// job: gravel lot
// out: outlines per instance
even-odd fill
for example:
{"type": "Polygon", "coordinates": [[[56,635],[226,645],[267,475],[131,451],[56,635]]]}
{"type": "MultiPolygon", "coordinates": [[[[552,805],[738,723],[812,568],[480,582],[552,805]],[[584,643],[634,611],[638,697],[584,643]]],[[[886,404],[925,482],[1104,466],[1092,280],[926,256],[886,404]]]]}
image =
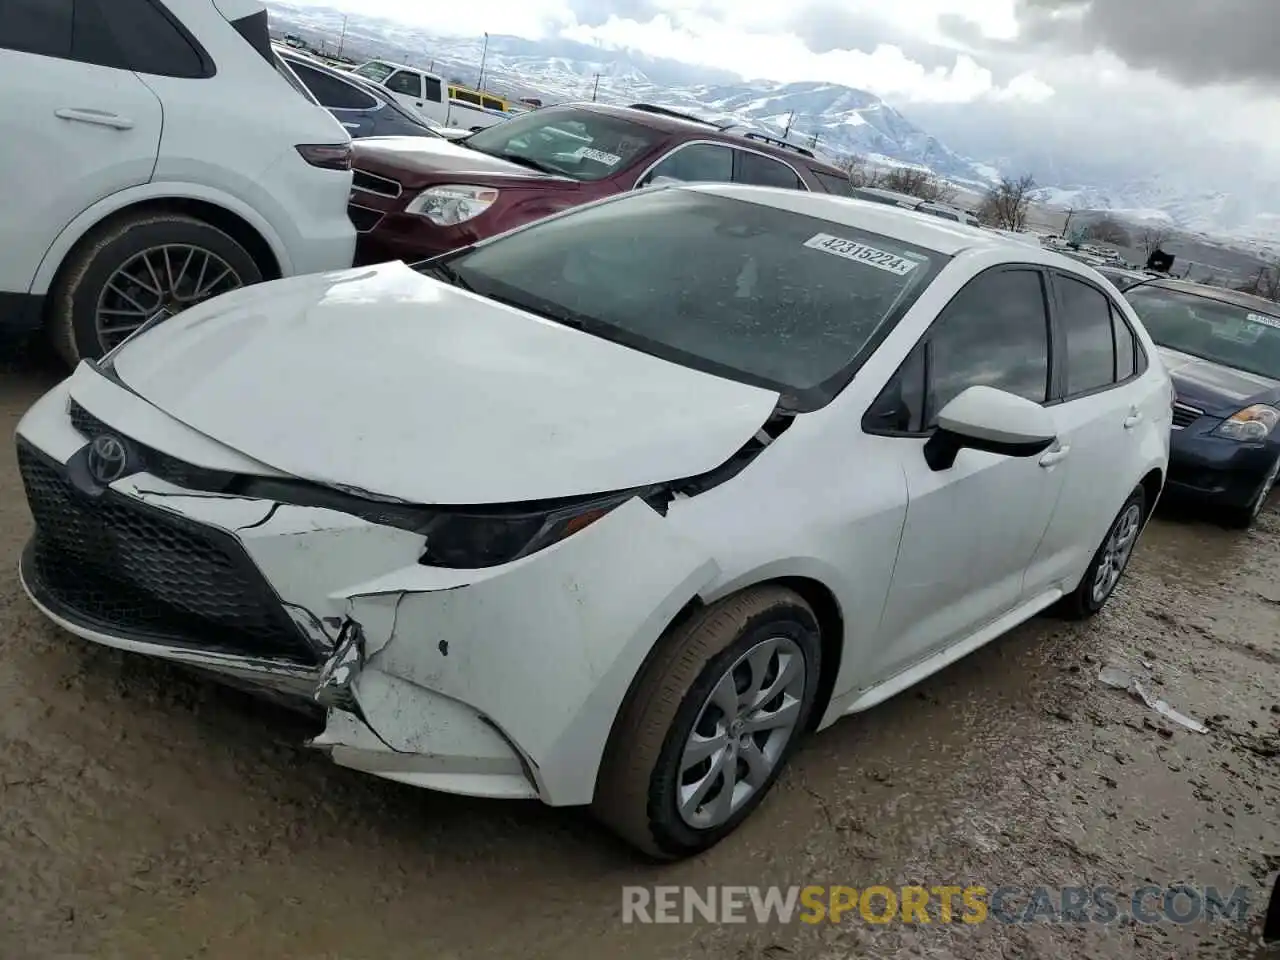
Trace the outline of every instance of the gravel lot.
{"type": "MultiPolygon", "coordinates": [[[[43,622],[22,596],[12,568],[31,525],[8,441],[0,453],[0,958],[378,958],[715,958],[719,960],[849,957],[1254,957],[1263,892],[1280,863],[1280,498],[1255,532],[1234,534],[1196,517],[1163,514],[1149,528],[1116,599],[1097,620],[1082,627],[1037,619],[912,691],[813,738],[768,801],[735,837],[696,861],[661,868],[639,863],[579,812],[434,795],[342,770],[299,744],[314,731],[310,721],[145,659],[92,647],[43,622]],[[623,925],[620,920],[623,884],[912,884],[1007,885],[1247,885],[1255,902],[1252,924],[872,926],[857,920],[835,925],[623,925]],[[1207,735],[1186,731],[1096,678],[1105,664],[1142,672],[1149,662],[1152,691],[1210,725],[1207,735]]],[[[29,369],[0,373],[0,425],[6,434],[55,375],[29,369]]]]}

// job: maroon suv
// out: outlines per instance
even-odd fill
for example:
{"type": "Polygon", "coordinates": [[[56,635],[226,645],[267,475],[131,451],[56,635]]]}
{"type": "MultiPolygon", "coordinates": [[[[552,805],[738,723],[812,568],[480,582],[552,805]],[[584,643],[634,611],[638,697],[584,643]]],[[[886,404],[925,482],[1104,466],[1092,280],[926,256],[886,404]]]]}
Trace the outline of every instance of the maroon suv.
{"type": "Polygon", "coordinates": [[[458,142],[418,137],[367,138],[354,141],[354,179],[349,214],[359,233],[356,265],[399,259],[411,262],[444,253],[562,210],[662,180],[732,182],[851,195],[850,181],[840,169],[816,159],[811,151],[759,133],[741,132],[658,107],[639,105],[625,108],[592,103],[542,108],[492,126],[458,142]]]}

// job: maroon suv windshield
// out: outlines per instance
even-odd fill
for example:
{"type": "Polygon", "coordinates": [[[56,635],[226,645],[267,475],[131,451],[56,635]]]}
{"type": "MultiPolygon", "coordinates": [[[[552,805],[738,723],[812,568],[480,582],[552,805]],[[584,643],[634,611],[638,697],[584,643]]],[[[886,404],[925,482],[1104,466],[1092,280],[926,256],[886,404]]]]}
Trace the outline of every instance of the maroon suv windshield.
{"type": "Polygon", "coordinates": [[[468,147],[484,153],[583,181],[603,180],[625,170],[656,143],[660,134],[653,130],[626,120],[584,109],[552,107],[516,117],[476,133],[464,141],[468,147]]]}

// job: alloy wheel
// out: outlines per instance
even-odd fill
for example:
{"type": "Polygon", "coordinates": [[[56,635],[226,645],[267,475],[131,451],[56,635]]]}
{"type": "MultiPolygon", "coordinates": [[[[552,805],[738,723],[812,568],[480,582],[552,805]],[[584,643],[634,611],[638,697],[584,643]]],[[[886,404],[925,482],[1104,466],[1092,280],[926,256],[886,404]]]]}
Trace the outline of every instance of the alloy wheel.
{"type": "Polygon", "coordinates": [[[1093,603],[1100,604],[1106,600],[1115,588],[1130,558],[1141,527],[1142,513],[1139,503],[1131,503],[1115,522],[1109,534],[1096,570],[1092,590],[1093,603]]]}

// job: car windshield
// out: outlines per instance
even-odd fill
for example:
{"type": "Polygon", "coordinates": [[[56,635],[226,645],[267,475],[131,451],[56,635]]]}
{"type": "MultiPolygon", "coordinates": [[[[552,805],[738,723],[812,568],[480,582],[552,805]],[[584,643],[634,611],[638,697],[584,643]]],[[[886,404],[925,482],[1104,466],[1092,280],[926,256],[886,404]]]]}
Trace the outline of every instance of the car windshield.
{"type": "Polygon", "coordinates": [[[396,70],[394,66],[378,61],[371,61],[351,71],[353,75],[363,77],[375,83],[382,83],[396,70]]]}
{"type": "Polygon", "coordinates": [[[572,108],[549,108],[515,117],[476,133],[466,140],[466,145],[475,150],[547,171],[585,181],[602,180],[624,170],[655,144],[659,135],[656,131],[626,120],[588,110],[572,108]]]}
{"type": "Polygon", "coordinates": [[[474,292],[686,366],[780,392],[785,406],[802,411],[823,406],[837,394],[946,262],[945,256],[880,235],[765,205],[697,190],[654,188],[553,218],[467,251],[417,266],[474,292]]]}
{"type": "Polygon", "coordinates": [[[1136,311],[1153,340],[1159,345],[1229,367],[1280,380],[1280,303],[1271,312],[1222,302],[1206,297],[1155,286],[1138,286],[1126,291],[1125,296],[1136,311]]]}

